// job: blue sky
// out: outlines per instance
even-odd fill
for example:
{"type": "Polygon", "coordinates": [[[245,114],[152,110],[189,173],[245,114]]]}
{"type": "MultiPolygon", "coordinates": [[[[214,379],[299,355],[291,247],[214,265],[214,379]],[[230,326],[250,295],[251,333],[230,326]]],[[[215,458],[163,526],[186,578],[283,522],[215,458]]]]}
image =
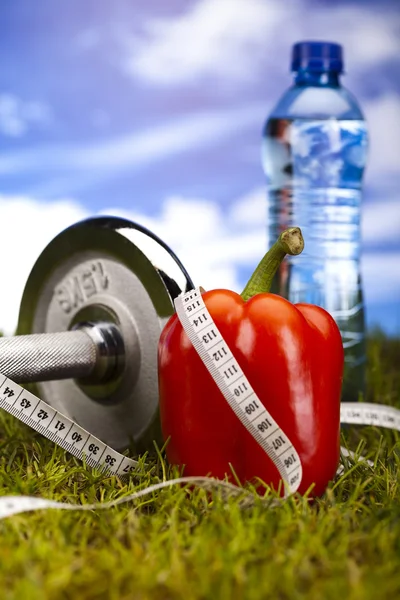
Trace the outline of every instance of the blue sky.
{"type": "Polygon", "coordinates": [[[358,97],[369,123],[371,142],[363,206],[363,269],[368,325],[378,324],[388,332],[400,335],[400,6],[397,0],[379,2],[379,13],[374,2],[291,0],[177,0],[95,1],[16,0],[2,3],[0,10],[0,213],[4,246],[12,249],[12,263],[4,254],[1,262],[4,275],[10,283],[10,292],[2,301],[0,327],[11,333],[15,325],[23,285],[36,256],[55,234],[78,219],[101,212],[122,214],[150,227],[174,248],[196,282],[206,287],[230,287],[239,291],[266,247],[266,199],[260,159],[261,128],[267,115],[290,82],[288,67],[291,44],[301,39],[327,39],[344,44],[347,70],[344,84],[358,97]]]}

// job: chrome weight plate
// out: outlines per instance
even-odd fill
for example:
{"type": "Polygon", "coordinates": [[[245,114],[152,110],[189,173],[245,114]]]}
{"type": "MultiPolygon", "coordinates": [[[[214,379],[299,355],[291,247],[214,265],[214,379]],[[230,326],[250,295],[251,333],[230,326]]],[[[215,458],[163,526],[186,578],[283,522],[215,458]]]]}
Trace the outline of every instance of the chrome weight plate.
{"type": "Polygon", "coordinates": [[[148,230],[129,220],[113,217],[98,217],[83,221],[68,228],[57,236],[45,249],[32,269],[22,297],[17,334],[24,334],[69,331],[81,322],[106,321],[116,323],[121,331],[125,348],[125,365],[121,376],[115,381],[104,385],[72,380],[52,381],[35,384],[33,391],[45,401],[118,451],[133,445],[140,452],[153,449],[153,439],[161,442],[159,425],[158,400],[157,347],[160,334],[167,320],[174,312],[173,300],[178,294],[193,288],[193,283],[180,261],[165,243],[148,230]]]}

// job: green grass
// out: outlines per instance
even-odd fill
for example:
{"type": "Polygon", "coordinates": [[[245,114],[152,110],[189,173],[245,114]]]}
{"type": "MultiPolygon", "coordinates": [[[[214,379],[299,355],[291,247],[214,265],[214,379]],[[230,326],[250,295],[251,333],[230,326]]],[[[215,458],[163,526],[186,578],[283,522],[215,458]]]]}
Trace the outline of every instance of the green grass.
{"type": "MultiPolygon", "coordinates": [[[[242,509],[238,499],[223,500],[219,492],[209,494],[200,489],[167,488],[141,500],[109,510],[90,512],[42,511],[18,515],[0,522],[0,600],[117,599],[203,599],[258,598],[324,600],[379,600],[400,598],[400,436],[395,432],[366,427],[345,429],[342,441],[375,461],[374,470],[364,463],[356,465],[349,460],[343,476],[331,484],[324,497],[310,506],[302,499],[290,499],[277,508],[268,510],[257,498],[252,508],[242,509]]],[[[31,494],[69,502],[87,503],[116,499],[163,479],[165,468],[168,479],[178,473],[168,469],[160,457],[145,468],[127,485],[116,478],[107,478],[85,470],[79,462],[8,415],[0,413],[0,494],[31,494]]],[[[400,406],[400,342],[377,336],[369,344],[369,400],[400,406]]]]}

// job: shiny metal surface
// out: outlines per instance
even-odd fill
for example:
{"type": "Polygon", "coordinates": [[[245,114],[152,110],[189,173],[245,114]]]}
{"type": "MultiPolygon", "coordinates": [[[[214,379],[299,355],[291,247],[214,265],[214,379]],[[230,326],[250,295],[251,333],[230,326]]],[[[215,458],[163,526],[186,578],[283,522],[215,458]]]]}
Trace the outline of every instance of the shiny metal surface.
{"type": "MultiPolygon", "coordinates": [[[[125,365],[125,345],[121,334],[117,326],[113,323],[99,322],[97,323],[86,323],[80,324],[74,327],[74,331],[69,332],[71,335],[77,332],[84,332],[90,339],[96,350],[96,359],[94,367],[90,373],[83,375],[74,374],[73,379],[84,379],[86,383],[105,383],[117,379],[123,372],[125,365]]],[[[34,382],[44,381],[43,378],[36,378],[34,382]]],[[[40,334],[45,336],[54,334],[40,334]]]]}
{"type": "Polygon", "coordinates": [[[76,378],[99,383],[106,382],[121,375],[124,365],[124,347],[121,335],[117,327],[113,324],[102,323],[92,324],[87,323],[72,331],[13,336],[0,338],[0,373],[18,383],[25,383],[49,381],[72,378],[76,378]]]}
{"type": "Polygon", "coordinates": [[[0,373],[18,383],[24,383],[76,377],[89,377],[95,369],[97,356],[96,347],[91,338],[83,331],[78,330],[71,332],[25,335],[0,338],[0,373]]]}
{"type": "Polygon", "coordinates": [[[163,327],[174,311],[173,300],[179,293],[193,288],[193,283],[181,263],[168,246],[148,230],[128,220],[114,217],[99,217],[83,221],[67,229],[56,237],[45,249],[33,268],[24,291],[19,314],[18,334],[56,333],[71,330],[80,322],[108,322],[116,325],[123,339],[125,360],[121,374],[107,384],[99,385],[88,379],[42,382],[33,390],[48,403],[117,450],[122,450],[132,444],[140,451],[153,448],[153,439],[159,439],[157,350],[158,340],[163,327]]]}

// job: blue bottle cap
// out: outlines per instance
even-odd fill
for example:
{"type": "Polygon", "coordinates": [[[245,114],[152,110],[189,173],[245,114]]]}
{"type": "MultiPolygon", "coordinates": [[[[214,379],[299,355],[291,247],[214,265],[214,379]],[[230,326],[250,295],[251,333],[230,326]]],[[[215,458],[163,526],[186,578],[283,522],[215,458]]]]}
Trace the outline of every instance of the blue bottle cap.
{"type": "Polygon", "coordinates": [[[343,73],[343,53],[342,46],[336,43],[325,42],[321,41],[305,41],[294,44],[292,51],[291,71],[305,70],[321,72],[331,71],[332,72],[343,73]]]}

